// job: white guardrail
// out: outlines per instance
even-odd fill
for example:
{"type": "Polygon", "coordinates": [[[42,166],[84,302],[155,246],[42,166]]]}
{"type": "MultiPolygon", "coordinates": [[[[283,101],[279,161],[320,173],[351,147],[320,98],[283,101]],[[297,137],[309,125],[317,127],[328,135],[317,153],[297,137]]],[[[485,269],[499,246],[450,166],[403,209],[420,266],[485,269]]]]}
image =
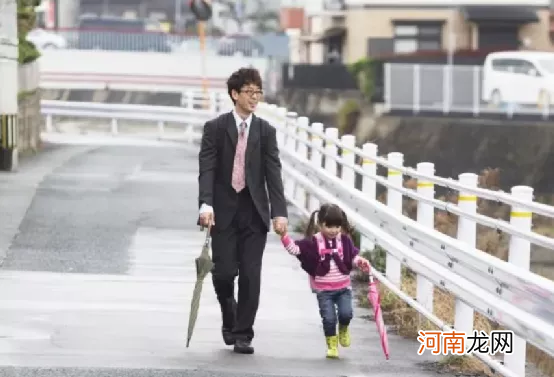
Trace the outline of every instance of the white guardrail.
{"type": "Polygon", "coordinates": [[[45,100],[41,100],[41,112],[45,117],[45,128],[48,133],[54,132],[54,119],[62,117],[67,118],[80,118],[106,120],[110,121],[112,135],[118,135],[120,130],[119,125],[120,121],[135,121],[139,123],[152,122],[157,124],[157,133],[160,138],[165,136],[165,127],[167,123],[181,123],[185,125],[184,129],[185,133],[191,135],[208,120],[214,117],[214,115],[228,110],[231,103],[228,96],[213,95],[205,96],[197,92],[184,92],[183,97],[183,106],[160,106],[129,104],[123,104],[45,100]]]}
{"type": "MultiPolygon", "coordinates": [[[[477,188],[477,174],[462,173],[458,180],[434,176],[434,163],[422,162],[415,169],[403,166],[403,155],[398,152],[389,153],[386,158],[377,156],[377,145],[368,143],[357,149],[354,135],[345,135],[338,139],[338,128],[326,128],[320,123],[309,123],[309,119],[267,103],[260,103],[257,114],[266,119],[277,129],[282,161],[286,195],[288,200],[306,215],[318,208],[320,202],[335,202],[343,208],[362,235],[362,249],[373,249],[376,244],[386,250],[386,274],[373,271],[376,278],[408,304],[444,331],[455,331],[474,334],[474,310],[515,333],[511,353],[505,353],[502,361],[483,353],[472,354],[506,377],[525,377],[526,341],[554,356],[554,282],[529,271],[531,243],[554,251],[554,239],[534,233],[531,229],[532,213],[554,218],[554,207],[533,202],[533,188],[518,185],[508,193],[477,188]],[[508,263],[476,248],[477,223],[511,234],[508,263]],[[452,326],[445,323],[433,313],[434,285],[456,295],[455,322],[452,326]],[[511,218],[508,222],[477,214],[477,197],[504,203],[511,206],[511,218]],[[434,230],[434,207],[459,216],[457,239],[434,230]],[[402,263],[417,274],[417,298],[412,298],[400,289],[402,263]],[[458,204],[445,202],[434,198],[434,184],[459,192],[458,204]],[[402,200],[404,195],[418,201],[417,222],[402,214],[402,200]],[[377,184],[387,187],[387,205],[376,199],[377,184]],[[404,175],[417,179],[417,191],[403,187],[404,175]],[[387,178],[377,175],[377,164],[388,169],[387,178]],[[356,172],[363,177],[361,190],[355,188],[356,172]]],[[[228,109],[215,106],[203,109],[137,105],[123,105],[42,101],[42,111],[46,117],[65,116],[111,119],[113,124],[122,119],[156,121],[163,126],[164,122],[184,123],[198,138],[205,121],[228,109]]]]}
{"type": "Polygon", "coordinates": [[[320,123],[309,124],[309,120],[285,109],[263,103],[257,112],[276,127],[282,156],[286,196],[306,216],[319,207],[319,201],[338,203],[343,208],[362,235],[362,249],[372,249],[376,243],[386,250],[386,275],[374,270],[375,277],[407,303],[444,331],[457,331],[473,335],[475,310],[513,332],[512,353],[505,353],[503,362],[486,354],[472,353],[502,375],[513,377],[525,377],[526,341],[554,356],[554,282],[530,272],[530,257],[531,243],[554,250],[554,239],[531,232],[532,212],[554,218],[554,207],[533,202],[532,188],[523,186],[514,187],[511,194],[477,188],[477,174],[469,173],[460,174],[458,181],[434,176],[434,164],[426,162],[419,163],[416,169],[403,166],[403,155],[397,152],[389,153],[386,159],[377,155],[377,145],[369,143],[360,148],[355,147],[355,137],[351,135],[338,136],[338,128],[326,128],[320,123]],[[476,231],[477,223],[511,234],[509,263],[476,249],[476,231]],[[457,299],[454,327],[447,325],[433,313],[433,284],[455,295],[457,299]],[[504,202],[512,207],[510,223],[476,213],[478,197],[504,202]],[[434,230],[434,207],[459,216],[457,240],[434,230]],[[417,298],[411,298],[400,289],[402,263],[417,273],[417,298]],[[434,198],[434,184],[459,191],[459,204],[448,203],[434,198]],[[403,194],[418,201],[417,222],[402,214],[403,194]],[[387,187],[387,205],[376,200],[376,183],[387,187]],[[404,174],[418,180],[417,190],[405,189],[402,184],[404,174]],[[377,175],[377,164],[388,168],[387,178],[377,175]],[[355,172],[363,176],[361,191],[355,188],[355,172]],[[341,164],[341,176],[337,175],[337,166],[341,164]],[[362,161],[361,166],[356,163],[356,155],[362,161]]]}

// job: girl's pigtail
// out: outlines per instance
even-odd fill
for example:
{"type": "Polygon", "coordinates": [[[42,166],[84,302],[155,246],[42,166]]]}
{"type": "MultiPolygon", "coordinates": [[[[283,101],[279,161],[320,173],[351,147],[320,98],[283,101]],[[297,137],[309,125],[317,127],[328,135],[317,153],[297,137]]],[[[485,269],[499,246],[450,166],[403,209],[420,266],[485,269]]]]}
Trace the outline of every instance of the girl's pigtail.
{"type": "Polygon", "coordinates": [[[316,218],[316,214],[320,211],[318,209],[311,214],[309,222],[305,232],[305,236],[306,238],[310,238],[317,232],[315,232],[317,224],[316,218]]]}
{"type": "Polygon", "coordinates": [[[353,226],[349,223],[346,213],[343,211],[342,212],[342,217],[343,215],[342,224],[343,231],[345,231],[352,239],[354,236],[355,230],[353,226]]]}

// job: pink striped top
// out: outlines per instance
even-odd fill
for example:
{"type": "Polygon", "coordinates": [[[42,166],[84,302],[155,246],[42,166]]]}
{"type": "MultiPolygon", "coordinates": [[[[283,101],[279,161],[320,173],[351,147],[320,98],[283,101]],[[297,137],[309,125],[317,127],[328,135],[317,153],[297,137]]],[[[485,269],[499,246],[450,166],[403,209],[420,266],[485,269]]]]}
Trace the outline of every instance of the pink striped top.
{"type": "MultiPolygon", "coordinates": [[[[324,276],[318,276],[314,277],[310,276],[310,284],[312,289],[316,291],[329,291],[347,288],[351,286],[351,280],[350,275],[343,274],[339,269],[333,259],[331,259],[329,272],[324,276]]],[[[302,251],[299,246],[295,243],[289,235],[282,238],[282,242],[288,253],[294,256],[299,255],[302,251]]],[[[336,238],[336,249],[342,257],[342,247],[341,236],[340,233],[336,238]]],[[[359,261],[359,257],[357,254],[353,261],[353,265],[357,265],[359,261]]],[[[324,241],[323,245],[319,245],[320,250],[326,246],[324,241]]],[[[319,232],[316,237],[320,236],[323,237],[319,232]]]]}

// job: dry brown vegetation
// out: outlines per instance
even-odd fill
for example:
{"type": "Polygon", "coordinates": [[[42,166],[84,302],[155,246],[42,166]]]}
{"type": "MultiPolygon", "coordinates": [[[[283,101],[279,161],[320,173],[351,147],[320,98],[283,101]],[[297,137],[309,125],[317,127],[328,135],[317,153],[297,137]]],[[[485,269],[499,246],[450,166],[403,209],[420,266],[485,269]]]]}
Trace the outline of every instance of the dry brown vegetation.
{"type": "MultiPolygon", "coordinates": [[[[416,339],[418,330],[435,329],[437,328],[426,320],[422,321],[417,312],[381,284],[382,308],[386,323],[398,329],[399,334],[416,339]]],[[[508,254],[509,235],[478,225],[477,236],[477,248],[506,261],[508,254]]],[[[475,374],[479,373],[490,376],[494,375],[488,366],[475,357],[446,357],[441,366],[451,370],[475,374]]],[[[435,288],[434,299],[434,313],[447,324],[454,324],[455,299],[453,295],[439,288],[435,288]]],[[[528,344],[527,349],[527,359],[534,364],[546,375],[554,377],[554,359],[542,351],[528,344]]],[[[458,217],[443,211],[435,210],[435,227],[438,231],[456,238],[458,217]]],[[[500,219],[509,220],[510,207],[506,205],[501,205],[478,199],[478,213],[500,219]]],[[[479,179],[479,186],[490,189],[499,189],[499,171],[495,169],[487,169],[482,172],[479,179]]],[[[535,217],[533,221],[533,231],[552,237],[554,226],[552,220],[535,217]]],[[[402,281],[402,290],[412,297],[416,297],[416,276],[408,271],[404,271],[402,281]]],[[[500,328],[478,312],[474,314],[474,328],[488,333],[492,330],[500,328]]],[[[403,210],[405,215],[415,220],[417,213],[417,202],[405,197],[403,210]]],[[[457,192],[453,192],[436,198],[457,204],[457,192]]],[[[416,179],[410,179],[405,182],[404,187],[416,189],[416,179]]],[[[366,292],[360,292],[358,296],[364,306],[367,305],[366,292]]],[[[378,198],[381,202],[386,203],[386,193],[378,198]]],[[[553,276],[545,276],[551,280],[553,276]]]]}

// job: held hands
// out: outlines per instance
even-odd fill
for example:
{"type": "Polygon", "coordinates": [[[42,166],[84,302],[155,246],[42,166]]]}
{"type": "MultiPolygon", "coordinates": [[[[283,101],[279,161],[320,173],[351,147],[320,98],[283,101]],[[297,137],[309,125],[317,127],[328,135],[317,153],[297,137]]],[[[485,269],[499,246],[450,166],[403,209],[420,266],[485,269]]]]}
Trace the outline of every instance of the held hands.
{"type": "Polygon", "coordinates": [[[287,218],[283,217],[275,217],[273,220],[273,226],[275,233],[282,237],[287,234],[287,227],[288,223],[287,218]]]}
{"type": "Polygon", "coordinates": [[[368,260],[362,257],[358,257],[357,265],[362,271],[366,273],[370,273],[371,271],[371,265],[368,260]]]}

